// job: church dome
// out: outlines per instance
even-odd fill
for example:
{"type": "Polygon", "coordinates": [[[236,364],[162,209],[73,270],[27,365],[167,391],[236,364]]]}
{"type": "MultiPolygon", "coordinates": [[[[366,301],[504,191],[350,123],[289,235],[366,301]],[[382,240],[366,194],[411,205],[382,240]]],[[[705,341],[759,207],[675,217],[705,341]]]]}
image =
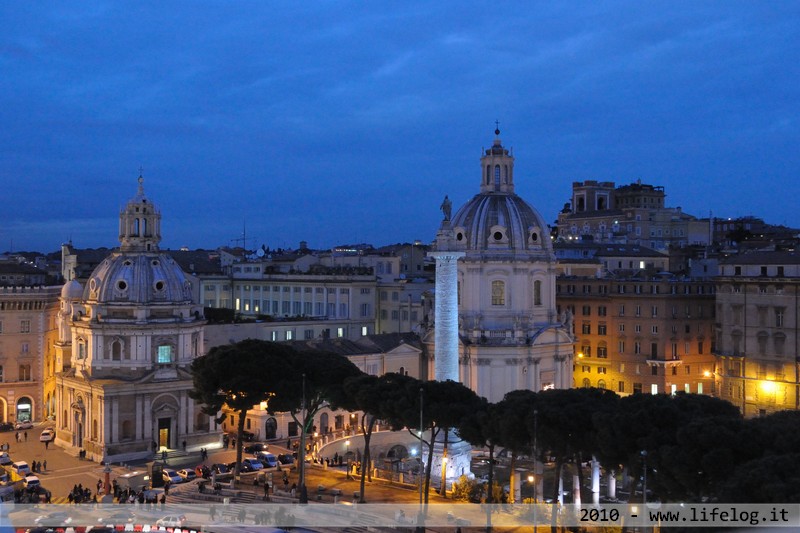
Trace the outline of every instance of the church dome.
{"type": "Polygon", "coordinates": [[[191,284],[186,275],[170,255],[159,251],[161,216],[160,211],[144,194],[143,179],[140,174],[137,195],[121,210],[119,228],[120,248],[103,261],[92,273],[84,291],[84,298],[87,302],[98,303],[143,304],[164,303],[190,303],[192,299],[191,284]]]}
{"type": "Polygon", "coordinates": [[[74,279],[66,283],[65,283],[61,290],[61,298],[65,300],[78,300],[82,298],[84,290],[83,286],[76,280],[74,279]]]}
{"type": "Polygon", "coordinates": [[[511,250],[518,251],[551,250],[552,246],[547,231],[547,226],[541,215],[520,197],[515,194],[479,193],[458,210],[451,222],[454,232],[455,243],[458,248],[480,251],[487,250],[511,250]]]}
{"type": "Polygon", "coordinates": [[[480,192],[459,209],[449,222],[449,226],[452,230],[452,242],[447,245],[457,250],[472,252],[497,254],[542,253],[552,253],[552,245],[546,222],[538,212],[514,192],[514,157],[502,144],[499,137],[499,130],[495,130],[496,137],[491,148],[484,150],[481,159],[481,173],[480,192]]]}
{"type": "Polygon", "coordinates": [[[182,270],[172,257],[164,253],[115,252],[101,263],[91,274],[84,293],[84,298],[87,302],[128,304],[187,303],[191,301],[191,284],[182,270]]]}

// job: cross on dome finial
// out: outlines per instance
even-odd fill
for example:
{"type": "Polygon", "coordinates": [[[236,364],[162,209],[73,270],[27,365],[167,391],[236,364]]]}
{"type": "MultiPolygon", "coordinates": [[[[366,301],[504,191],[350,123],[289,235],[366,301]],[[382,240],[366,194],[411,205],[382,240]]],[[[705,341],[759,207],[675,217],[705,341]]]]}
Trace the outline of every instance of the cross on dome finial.
{"type": "Polygon", "coordinates": [[[499,127],[499,121],[497,120],[496,119],[495,124],[496,124],[495,135],[499,136],[500,132],[499,127]]]}

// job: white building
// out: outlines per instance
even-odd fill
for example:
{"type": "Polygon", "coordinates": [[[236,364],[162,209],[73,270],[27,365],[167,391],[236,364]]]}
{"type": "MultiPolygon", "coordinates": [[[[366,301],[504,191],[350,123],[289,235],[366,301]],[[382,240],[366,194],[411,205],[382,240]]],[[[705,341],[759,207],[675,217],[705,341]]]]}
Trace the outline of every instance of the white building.
{"type": "MultiPolygon", "coordinates": [[[[573,341],[570,316],[557,316],[555,297],[556,262],[547,225],[541,215],[514,192],[514,157],[502,146],[499,136],[481,158],[480,191],[450,218],[448,207],[437,239],[436,252],[459,252],[465,254],[457,263],[457,297],[460,344],[459,353],[460,381],[494,403],[507,392],[520,389],[539,390],[550,388],[569,388],[572,384],[573,341]]],[[[429,376],[435,378],[435,363],[431,362],[429,376]]],[[[426,342],[433,343],[433,335],[430,331],[426,342]]],[[[438,348],[429,350],[439,358],[438,348]]]]}
{"type": "Polygon", "coordinates": [[[204,321],[202,307],[193,297],[194,291],[190,280],[170,255],[159,250],[161,213],[145,196],[140,175],[138,193],[120,213],[119,237],[121,246],[100,263],[89,276],[85,287],[73,279],[64,286],[58,320],[59,339],[56,345],[57,360],[63,367],[56,377],[56,403],[59,409],[56,420],[56,444],[75,454],[84,449],[89,459],[114,462],[149,457],[156,446],[170,448],[203,446],[219,441],[219,432],[213,420],[203,414],[188,394],[192,387],[189,365],[202,350],[204,321]]]}

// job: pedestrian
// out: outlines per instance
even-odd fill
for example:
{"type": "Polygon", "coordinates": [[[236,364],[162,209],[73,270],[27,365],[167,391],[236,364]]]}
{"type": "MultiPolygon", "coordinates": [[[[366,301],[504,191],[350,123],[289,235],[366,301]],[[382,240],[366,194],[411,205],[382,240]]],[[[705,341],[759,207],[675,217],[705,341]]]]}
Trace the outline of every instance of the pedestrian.
{"type": "Polygon", "coordinates": [[[290,450],[291,450],[291,440],[289,439],[287,439],[286,448],[290,450]]]}
{"type": "Polygon", "coordinates": [[[187,443],[184,439],[182,442],[182,447],[185,452],[187,448],[187,443]]]}
{"type": "Polygon", "coordinates": [[[24,439],[26,443],[28,439],[28,435],[26,430],[24,433],[24,439]]]}
{"type": "Polygon", "coordinates": [[[265,480],[264,485],[264,501],[269,501],[269,481],[265,480]]]}
{"type": "Polygon", "coordinates": [[[236,448],[236,440],[234,437],[231,441],[232,443],[231,447],[234,448],[236,448]]]}
{"type": "Polygon", "coordinates": [[[162,459],[162,461],[167,462],[168,453],[166,449],[166,448],[162,450],[162,455],[161,453],[162,459]]]}
{"type": "Polygon", "coordinates": [[[164,485],[164,494],[168,495],[171,484],[172,483],[168,480],[167,480],[164,485]]]}
{"type": "Polygon", "coordinates": [[[238,517],[240,523],[244,523],[245,521],[246,516],[246,512],[244,508],[242,507],[239,512],[238,517]]]}
{"type": "Polygon", "coordinates": [[[49,441],[46,441],[44,442],[46,450],[48,450],[49,446],[49,441]]]}
{"type": "Polygon", "coordinates": [[[98,479],[97,483],[96,484],[96,491],[98,494],[100,493],[103,486],[103,483],[101,479],[98,479]]]}
{"type": "Polygon", "coordinates": [[[43,463],[43,471],[46,472],[47,468],[47,460],[45,459],[43,463]]]}
{"type": "Polygon", "coordinates": [[[165,509],[166,499],[166,494],[162,494],[161,498],[160,499],[161,509],[162,513],[165,509]]]}
{"type": "Polygon", "coordinates": [[[18,432],[15,433],[16,442],[19,443],[20,441],[20,433],[18,432]]]}
{"type": "Polygon", "coordinates": [[[214,521],[216,514],[216,510],[215,506],[212,505],[209,510],[209,514],[211,522],[212,521],[214,521]]]}
{"type": "Polygon", "coordinates": [[[5,449],[6,451],[10,451],[10,444],[8,441],[5,445],[5,449]]]}

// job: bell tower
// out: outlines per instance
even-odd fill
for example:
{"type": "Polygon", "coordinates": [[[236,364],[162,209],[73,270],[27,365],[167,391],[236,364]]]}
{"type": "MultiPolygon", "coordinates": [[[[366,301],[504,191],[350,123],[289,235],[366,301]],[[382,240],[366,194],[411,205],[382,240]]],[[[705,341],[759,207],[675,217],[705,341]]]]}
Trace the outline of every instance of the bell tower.
{"type": "Polygon", "coordinates": [[[138,180],[138,188],[137,195],[129,201],[120,214],[119,238],[121,245],[120,249],[124,252],[151,252],[158,251],[161,238],[160,232],[161,214],[154,204],[150,203],[144,195],[143,184],[144,180],[140,173],[138,180]]]}
{"type": "Polygon", "coordinates": [[[495,130],[495,138],[492,147],[486,150],[481,158],[482,174],[482,178],[480,191],[482,194],[487,193],[497,193],[514,194],[513,172],[514,158],[501,144],[499,126],[495,130]]]}

